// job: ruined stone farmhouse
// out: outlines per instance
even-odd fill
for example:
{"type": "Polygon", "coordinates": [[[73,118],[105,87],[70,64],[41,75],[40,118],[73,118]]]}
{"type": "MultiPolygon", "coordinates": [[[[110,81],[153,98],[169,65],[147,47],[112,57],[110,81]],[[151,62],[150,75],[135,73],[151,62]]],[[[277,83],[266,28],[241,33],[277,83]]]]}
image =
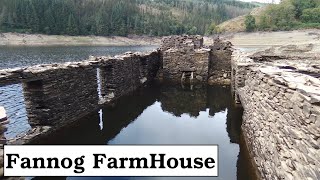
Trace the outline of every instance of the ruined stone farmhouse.
{"type": "MultiPolygon", "coordinates": [[[[147,53],[129,53],[113,57],[92,57],[88,60],[78,62],[57,64],[39,65],[31,67],[0,70],[0,86],[16,83],[22,83],[29,123],[33,126],[33,130],[24,136],[8,143],[14,144],[31,143],[34,139],[52,135],[59,128],[73,122],[86,113],[98,108],[100,104],[110,103],[122,96],[144,86],[154,80],[175,82],[188,85],[193,83],[216,84],[230,84],[233,88],[231,93],[236,103],[242,106],[244,110],[242,126],[242,131],[258,176],[262,179],[320,179],[320,67],[319,54],[312,53],[312,46],[299,47],[288,46],[268,49],[254,54],[245,53],[233,49],[231,43],[215,40],[212,46],[204,46],[202,36],[171,36],[164,38],[160,49],[147,53]]],[[[170,103],[166,104],[170,108],[170,103]]]]}

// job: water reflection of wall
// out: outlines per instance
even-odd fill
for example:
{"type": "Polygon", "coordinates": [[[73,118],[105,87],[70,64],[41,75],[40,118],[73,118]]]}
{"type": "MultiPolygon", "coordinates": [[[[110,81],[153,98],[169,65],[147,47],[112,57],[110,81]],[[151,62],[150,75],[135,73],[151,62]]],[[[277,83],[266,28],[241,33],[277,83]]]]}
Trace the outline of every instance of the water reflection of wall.
{"type": "Polygon", "coordinates": [[[159,92],[159,88],[156,87],[158,86],[148,87],[149,88],[139,90],[133,93],[123,97],[119,98],[115,104],[109,105],[102,109],[103,115],[103,125],[102,136],[106,138],[104,142],[107,142],[115,137],[121,130],[127,126],[132,122],[149,106],[153,104],[158,96],[159,92]]]}
{"type": "Polygon", "coordinates": [[[232,97],[230,93],[230,86],[206,86],[198,85],[200,86],[195,86],[191,89],[187,87],[183,88],[180,86],[162,86],[160,92],[161,90],[160,98],[162,109],[174,115],[179,117],[185,113],[191,116],[195,117],[199,116],[200,111],[205,111],[208,107],[209,111],[209,115],[213,116],[217,113],[223,111],[228,110],[227,121],[227,129],[230,139],[231,143],[239,143],[239,139],[240,129],[241,124],[242,110],[234,106],[232,102],[232,97]]]}
{"type": "Polygon", "coordinates": [[[98,112],[96,111],[82,118],[78,122],[60,130],[58,136],[45,140],[48,142],[58,143],[73,142],[77,144],[105,143],[114,138],[122,129],[126,127],[132,122],[148,107],[158,100],[161,102],[161,108],[165,111],[179,117],[183,114],[188,114],[192,117],[198,117],[201,111],[206,111],[208,108],[210,116],[214,116],[216,113],[227,110],[227,119],[226,124],[227,130],[231,143],[239,143],[242,110],[235,107],[233,105],[230,93],[230,87],[216,86],[194,86],[192,89],[179,86],[165,85],[154,85],[151,87],[145,88],[128,95],[120,98],[115,103],[102,108],[102,118],[103,126],[102,131],[99,125],[100,119],[98,112]],[[84,133],[88,133],[88,135],[84,137],[84,133]]]}
{"type": "MultiPolygon", "coordinates": [[[[126,127],[130,128],[129,124],[136,120],[146,109],[157,101],[161,104],[161,108],[165,111],[175,116],[180,116],[183,114],[188,114],[194,117],[201,117],[200,112],[209,111],[209,116],[218,116],[222,110],[227,112],[226,130],[230,139],[230,143],[240,143],[239,139],[241,120],[241,111],[233,106],[229,87],[215,86],[203,86],[193,87],[193,89],[184,89],[180,86],[154,85],[151,87],[145,88],[118,99],[113,105],[106,106],[102,110],[103,114],[102,115],[103,126],[102,131],[99,125],[100,121],[99,113],[94,112],[80,120],[81,124],[74,124],[72,128],[66,129],[57,133],[60,136],[55,136],[53,140],[45,140],[45,142],[54,144],[58,143],[63,144],[106,144],[115,138],[121,131],[126,132],[126,127]]],[[[238,168],[238,180],[249,174],[246,169],[248,161],[243,152],[240,151],[237,168],[238,168]]],[[[226,143],[228,144],[228,139],[226,139],[226,143]]],[[[195,129],[200,127],[194,126],[195,129]]],[[[212,129],[212,133],[216,130],[212,129]]],[[[133,138],[136,136],[129,136],[133,138]]],[[[220,130],[225,131],[225,129],[220,130]]]]}
{"type": "Polygon", "coordinates": [[[174,115],[179,117],[183,114],[185,113],[190,115],[191,116],[195,117],[199,116],[199,112],[201,111],[205,111],[206,110],[207,102],[206,104],[207,97],[207,93],[206,88],[202,88],[204,87],[200,85],[192,88],[188,87],[183,88],[180,86],[162,86],[160,92],[161,90],[160,100],[162,105],[161,106],[163,110],[173,114],[174,115]]]}
{"type": "Polygon", "coordinates": [[[102,144],[105,142],[103,137],[101,135],[101,129],[99,125],[100,123],[100,116],[98,112],[99,111],[94,111],[72,123],[60,128],[58,128],[52,133],[46,134],[42,134],[41,136],[33,138],[32,141],[28,142],[30,144],[64,144],[68,145],[72,144],[83,145],[98,144],[102,144]]]}
{"type": "Polygon", "coordinates": [[[234,105],[230,91],[230,86],[209,86],[208,89],[208,104],[209,112],[211,116],[214,116],[214,114],[221,111],[228,110],[227,117],[226,126],[227,124],[227,130],[230,140],[231,143],[235,143],[239,144],[239,138],[241,126],[242,116],[242,109],[234,105]]]}

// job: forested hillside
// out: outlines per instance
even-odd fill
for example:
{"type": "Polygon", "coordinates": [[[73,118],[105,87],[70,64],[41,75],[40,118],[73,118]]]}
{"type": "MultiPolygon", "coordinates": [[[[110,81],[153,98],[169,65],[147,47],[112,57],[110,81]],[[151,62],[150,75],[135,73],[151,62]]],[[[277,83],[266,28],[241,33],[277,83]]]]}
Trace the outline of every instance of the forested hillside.
{"type": "Polygon", "coordinates": [[[216,31],[215,25],[224,21],[247,13],[256,6],[249,3],[245,3],[232,0],[0,0],[0,32],[40,33],[47,34],[88,35],[104,35],[102,36],[115,35],[126,36],[131,34],[159,36],[173,34],[199,34],[212,33],[216,31]]]}

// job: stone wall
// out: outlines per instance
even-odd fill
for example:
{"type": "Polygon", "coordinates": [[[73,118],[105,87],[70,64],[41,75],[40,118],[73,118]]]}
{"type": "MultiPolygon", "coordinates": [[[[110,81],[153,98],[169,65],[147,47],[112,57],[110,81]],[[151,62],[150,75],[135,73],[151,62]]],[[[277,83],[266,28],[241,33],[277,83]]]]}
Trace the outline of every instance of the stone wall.
{"type": "Polygon", "coordinates": [[[42,125],[53,125],[66,123],[76,118],[97,108],[98,101],[97,86],[97,71],[95,67],[89,66],[76,66],[57,70],[47,70],[38,74],[39,80],[24,82],[23,85],[26,108],[30,126],[42,125]]]}
{"type": "Polygon", "coordinates": [[[203,37],[199,36],[171,36],[163,38],[162,47],[161,45],[163,63],[161,69],[162,76],[164,80],[179,81],[183,81],[191,76],[192,82],[203,82],[211,84],[230,84],[231,74],[231,57],[233,49],[231,48],[232,44],[229,42],[224,42],[219,39],[215,39],[213,45],[209,47],[205,47],[203,44],[203,37]]]}
{"type": "Polygon", "coordinates": [[[104,57],[98,57],[99,61],[103,61],[104,62],[102,66],[100,66],[100,70],[101,88],[101,92],[102,96],[109,98],[117,98],[126,94],[133,91],[139,87],[153,80],[156,76],[159,69],[160,64],[160,60],[159,51],[154,51],[149,53],[129,53],[124,55],[118,56],[112,58],[104,57]]]}
{"type": "Polygon", "coordinates": [[[209,61],[210,55],[210,50],[208,49],[196,49],[189,51],[188,51],[181,49],[170,49],[164,52],[163,53],[163,78],[166,80],[171,80],[180,82],[181,79],[183,75],[183,73],[188,73],[192,72],[193,74],[193,81],[206,82],[207,82],[208,76],[209,61]]]}
{"type": "Polygon", "coordinates": [[[15,83],[23,83],[23,92],[25,101],[29,124],[33,126],[62,126],[66,123],[69,123],[94,110],[99,107],[99,96],[107,97],[108,100],[111,100],[133,91],[144,84],[152,81],[155,77],[159,68],[160,61],[159,50],[147,53],[129,53],[113,57],[92,57],[91,59],[79,62],[57,64],[39,65],[25,68],[5,69],[0,71],[0,85],[5,85],[15,83]],[[99,71],[99,84],[98,82],[97,73],[99,71]],[[100,93],[98,92],[100,87],[100,93]]]}
{"type": "Polygon", "coordinates": [[[211,84],[230,84],[231,76],[231,61],[232,51],[233,53],[232,45],[230,42],[226,42],[222,41],[219,39],[215,39],[214,42],[213,46],[210,46],[211,51],[211,55],[209,63],[209,78],[208,83],[211,84]]]}
{"type": "Polygon", "coordinates": [[[320,179],[319,168],[320,160],[320,83],[320,63],[311,57],[301,60],[288,56],[283,57],[288,59],[277,58],[277,56],[268,56],[268,58],[249,58],[247,54],[235,52],[233,58],[233,81],[235,93],[244,108],[242,131],[252,158],[257,166],[258,173],[262,179],[320,179]]]}
{"type": "Polygon", "coordinates": [[[203,43],[204,41],[202,36],[196,35],[185,35],[183,36],[169,36],[162,38],[161,50],[164,51],[168,50],[169,49],[199,49],[203,47],[203,43]]]}
{"type": "Polygon", "coordinates": [[[195,82],[193,81],[202,82],[207,82],[208,78],[209,60],[211,56],[210,49],[204,48],[203,45],[203,37],[199,36],[172,36],[163,38],[161,47],[163,60],[162,63],[161,71],[164,80],[178,82],[182,81],[195,82]]]}
{"type": "Polygon", "coordinates": [[[237,90],[245,86],[245,83],[247,72],[251,69],[249,68],[253,66],[257,64],[255,63],[254,63],[252,59],[251,59],[245,54],[239,50],[235,50],[232,55],[231,58],[231,92],[235,100],[235,103],[241,103],[239,99],[239,96],[237,90]]]}

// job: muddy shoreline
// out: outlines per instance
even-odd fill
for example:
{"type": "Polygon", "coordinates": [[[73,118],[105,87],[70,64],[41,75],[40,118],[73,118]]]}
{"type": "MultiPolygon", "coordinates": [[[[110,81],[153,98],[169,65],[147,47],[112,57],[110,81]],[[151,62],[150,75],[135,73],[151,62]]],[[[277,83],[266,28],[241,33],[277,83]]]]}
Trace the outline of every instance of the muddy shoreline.
{"type": "Polygon", "coordinates": [[[160,45],[161,37],[137,36],[126,37],[112,36],[107,37],[99,36],[76,36],[54,35],[32,34],[8,33],[0,33],[0,47],[3,46],[135,46],[156,45],[160,45]]]}

